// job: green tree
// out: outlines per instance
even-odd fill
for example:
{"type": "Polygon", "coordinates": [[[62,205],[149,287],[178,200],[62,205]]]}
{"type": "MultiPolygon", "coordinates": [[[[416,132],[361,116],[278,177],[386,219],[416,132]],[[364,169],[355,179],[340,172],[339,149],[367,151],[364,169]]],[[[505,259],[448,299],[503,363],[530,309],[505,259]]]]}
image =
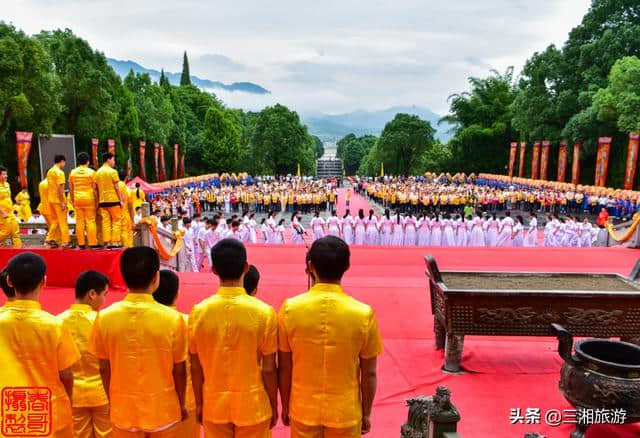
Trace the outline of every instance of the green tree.
{"type": "Polygon", "coordinates": [[[189,68],[189,64],[186,51],[185,50],[183,57],[183,64],[180,83],[181,86],[190,85],[191,85],[190,73],[189,68]]]}
{"type": "Polygon", "coordinates": [[[315,136],[312,136],[314,140],[316,149],[316,155],[317,159],[320,159],[324,154],[324,146],[322,141],[319,137],[314,135],[315,136]]]}
{"type": "Polygon", "coordinates": [[[615,123],[620,132],[640,131],[640,59],[635,56],[621,58],[613,65],[609,77],[609,86],[599,89],[594,96],[593,105],[599,121],[607,123],[615,123]]]}
{"type": "Polygon", "coordinates": [[[203,159],[210,170],[217,172],[236,172],[240,171],[241,146],[241,130],[234,115],[229,111],[223,110],[212,106],[207,111],[204,122],[203,143],[203,159]]]}
{"type": "Polygon", "coordinates": [[[254,160],[254,173],[266,173],[276,175],[296,174],[297,164],[300,163],[301,171],[307,175],[314,173],[316,153],[314,140],[308,133],[306,126],[302,125],[297,113],[280,104],[265,108],[259,113],[252,139],[252,156],[254,160]]]}
{"type": "Polygon", "coordinates": [[[369,135],[366,135],[358,138],[353,138],[343,146],[342,157],[345,171],[347,175],[355,175],[358,171],[365,156],[366,156],[377,141],[377,137],[369,135]]]}
{"type": "Polygon", "coordinates": [[[346,144],[347,144],[355,139],[356,139],[356,135],[352,133],[351,133],[338,140],[336,144],[337,145],[336,156],[338,158],[342,158],[342,153],[346,144]]]}
{"type": "Polygon", "coordinates": [[[435,130],[431,126],[429,122],[421,119],[417,116],[406,114],[396,114],[393,120],[386,124],[377,143],[377,154],[378,162],[384,163],[385,173],[396,175],[410,175],[420,171],[419,167],[421,156],[433,146],[435,130]]]}
{"type": "Polygon", "coordinates": [[[454,124],[454,137],[450,140],[449,145],[453,159],[451,164],[455,170],[459,169],[468,172],[490,172],[501,173],[505,169],[507,144],[514,138],[515,133],[511,126],[512,112],[511,108],[515,95],[515,89],[512,84],[512,70],[510,67],[504,75],[494,71],[488,78],[468,78],[472,89],[468,92],[452,95],[450,99],[450,114],[441,120],[454,124]]]}

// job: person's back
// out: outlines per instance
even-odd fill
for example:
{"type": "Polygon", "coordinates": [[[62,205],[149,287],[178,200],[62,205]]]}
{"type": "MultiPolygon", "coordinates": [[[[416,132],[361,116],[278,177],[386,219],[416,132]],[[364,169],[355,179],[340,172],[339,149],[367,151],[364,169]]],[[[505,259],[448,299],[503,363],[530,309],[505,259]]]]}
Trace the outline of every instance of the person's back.
{"type": "MultiPolygon", "coordinates": [[[[30,397],[36,395],[32,391],[36,387],[49,389],[37,393],[41,396],[50,397],[51,402],[48,412],[51,425],[44,425],[53,437],[73,437],[72,419],[70,397],[73,384],[73,374],[70,368],[81,357],[70,334],[58,318],[41,309],[38,297],[45,283],[46,265],[40,256],[27,252],[13,257],[7,265],[7,282],[9,287],[15,287],[16,298],[0,312],[0,355],[4,364],[0,369],[0,388],[22,387],[30,397]]],[[[9,393],[2,396],[10,397],[9,393]]]]}
{"type": "Polygon", "coordinates": [[[177,312],[155,301],[151,293],[156,290],[159,280],[159,259],[156,251],[146,246],[126,249],[121,256],[120,268],[129,292],[122,301],[113,304],[99,313],[95,321],[89,344],[89,351],[101,360],[101,369],[108,367],[110,371],[110,381],[106,382],[109,389],[111,408],[111,420],[119,435],[123,432],[143,431],[149,433],[169,430],[187,416],[184,401],[186,378],[185,364],[187,352],[186,327],[182,316],[177,312]]]}
{"type": "Polygon", "coordinates": [[[193,369],[193,379],[196,398],[204,401],[200,408],[206,437],[219,437],[251,436],[262,437],[270,436],[269,428],[274,426],[277,418],[277,379],[275,369],[275,354],[277,350],[277,324],[275,311],[268,305],[246,293],[243,287],[243,276],[248,269],[245,249],[241,242],[230,239],[223,239],[211,249],[213,272],[221,278],[221,285],[216,294],[195,305],[189,317],[189,340],[193,369]]]}
{"type": "Polygon", "coordinates": [[[280,382],[283,401],[283,419],[286,423],[290,417],[293,437],[330,437],[335,436],[354,437],[369,431],[371,410],[375,389],[376,358],[382,351],[382,344],[375,316],[372,308],[345,294],[340,285],[340,279],[349,266],[349,248],[343,241],[332,236],[315,241],[309,253],[307,269],[317,281],[308,292],[286,300],[280,309],[278,318],[281,377],[280,382]]]}

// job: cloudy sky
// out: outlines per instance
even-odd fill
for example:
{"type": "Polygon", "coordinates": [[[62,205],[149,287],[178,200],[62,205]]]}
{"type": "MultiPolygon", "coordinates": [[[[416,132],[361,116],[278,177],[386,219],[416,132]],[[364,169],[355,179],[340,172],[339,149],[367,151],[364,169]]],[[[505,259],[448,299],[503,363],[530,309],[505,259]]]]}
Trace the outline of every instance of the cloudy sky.
{"type": "Polygon", "coordinates": [[[590,0],[316,0],[247,0],[241,1],[149,0],[6,0],[3,4],[0,20],[11,22],[28,33],[36,33],[43,29],[69,28],[109,57],[135,61],[148,68],[180,71],[183,50],[187,50],[193,75],[222,82],[251,81],[268,89],[273,93],[265,97],[242,93],[216,93],[230,106],[256,109],[279,101],[301,112],[341,113],[357,109],[381,109],[397,105],[417,105],[427,107],[442,115],[448,111],[448,95],[467,89],[467,76],[486,76],[490,69],[504,70],[512,64],[518,71],[529,56],[551,44],[561,45],[589,8],[590,0]]]}

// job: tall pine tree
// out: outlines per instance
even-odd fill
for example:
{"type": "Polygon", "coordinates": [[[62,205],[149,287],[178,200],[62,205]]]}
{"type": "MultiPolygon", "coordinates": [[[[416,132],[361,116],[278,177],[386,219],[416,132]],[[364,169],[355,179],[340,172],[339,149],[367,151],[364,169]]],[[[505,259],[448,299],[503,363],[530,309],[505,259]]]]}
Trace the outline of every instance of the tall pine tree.
{"type": "Polygon", "coordinates": [[[189,65],[186,51],[184,52],[183,61],[183,66],[180,83],[181,86],[187,85],[191,85],[189,67],[189,65]]]}

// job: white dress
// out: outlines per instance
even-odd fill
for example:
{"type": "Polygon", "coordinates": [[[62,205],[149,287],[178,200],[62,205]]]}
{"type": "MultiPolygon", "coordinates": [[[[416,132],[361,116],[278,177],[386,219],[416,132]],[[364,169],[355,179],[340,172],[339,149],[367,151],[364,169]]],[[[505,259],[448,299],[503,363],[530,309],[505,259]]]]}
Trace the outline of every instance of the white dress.
{"type": "Polygon", "coordinates": [[[276,235],[275,237],[277,227],[275,219],[271,218],[268,218],[266,222],[268,228],[267,235],[267,243],[277,243],[276,240],[276,235]]]}
{"type": "Polygon", "coordinates": [[[328,218],[326,222],[327,223],[328,231],[328,235],[334,236],[336,237],[340,237],[340,220],[337,216],[333,216],[329,218],[328,218]]]}
{"type": "Polygon", "coordinates": [[[457,219],[459,220],[456,220],[457,227],[456,234],[456,246],[466,246],[467,244],[467,230],[465,222],[461,219],[457,219]]]}
{"type": "Polygon", "coordinates": [[[581,231],[580,242],[581,247],[591,247],[592,245],[593,226],[589,223],[582,223],[581,227],[581,231]]]}
{"type": "Polygon", "coordinates": [[[393,220],[393,232],[391,245],[396,246],[402,246],[404,242],[404,221],[401,217],[398,222],[398,216],[394,216],[392,220],[393,220]]]}
{"type": "Polygon", "coordinates": [[[524,246],[529,247],[533,247],[537,246],[538,235],[537,224],[537,220],[535,217],[531,217],[529,224],[529,228],[524,241],[524,246]]]}
{"type": "Polygon", "coordinates": [[[354,244],[353,220],[351,216],[348,216],[342,219],[343,231],[344,240],[347,244],[351,245],[354,244]]]}
{"type": "Polygon", "coordinates": [[[378,227],[378,219],[374,216],[370,218],[368,217],[365,218],[365,225],[366,223],[365,232],[365,245],[375,245],[379,244],[378,227]]]}
{"type": "Polygon", "coordinates": [[[499,220],[491,218],[487,221],[486,240],[486,246],[496,246],[498,238],[498,233],[500,225],[499,220]]]}
{"type": "Polygon", "coordinates": [[[431,237],[430,246],[440,246],[442,242],[442,226],[443,226],[442,222],[436,219],[432,219],[431,224],[431,237]]]}
{"type": "Polygon", "coordinates": [[[471,222],[472,224],[469,246],[485,246],[485,240],[483,228],[483,220],[479,217],[475,217],[471,222]]]}
{"type": "Polygon", "coordinates": [[[431,239],[430,219],[425,217],[419,220],[418,225],[417,246],[429,246],[431,239]]]}
{"type": "Polygon", "coordinates": [[[524,244],[524,229],[522,225],[518,222],[517,221],[514,227],[513,226],[513,231],[512,246],[517,247],[522,247],[524,244]]]}
{"type": "Polygon", "coordinates": [[[416,230],[417,221],[414,216],[410,216],[406,218],[405,223],[404,246],[415,246],[417,243],[417,228],[416,230]]]}
{"type": "Polygon", "coordinates": [[[456,243],[455,238],[455,234],[454,234],[452,221],[449,219],[445,219],[442,221],[443,231],[441,245],[444,246],[455,246],[456,243]]]}
{"type": "Polygon", "coordinates": [[[304,228],[302,226],[298,221],[297,217],[294,217],[294,218],[291,224],[291,242],[294,244],[304,244],[304,238],[302,233],[304,232],[304,228]]]}
{"type": "Polygon", "coordinates": [[[385,245],[388,246],[392,244],[393,228],[393,219],[383,216],[381,223],[380,235],[381,245],[385,245]]]}
{"type": "Polygon", "coordinates": [[[357,245],[363,245],[365,242],[365,219],[363,218],[357,217],[355,220],[355,242],[353,242],[357,245]]]}
{"type": "Polygon", "coordinates": [[[511,235],[513,230],[514,222],[511,217],[505,217],[502,221],[501,225],[502,227],[501,231],[499,232],[498,237],[496,244],[498,246],[508,246],[511,239],[511,235]]]}
{"type": "Polygon", "coordinates": [[[313,241],[317,240],[323,237],[324,237],[324,229],[323,227],[325,223],[323,219],[319,217],[314,217],[311,221],[312,234],[313,236],[313,241]]]}

